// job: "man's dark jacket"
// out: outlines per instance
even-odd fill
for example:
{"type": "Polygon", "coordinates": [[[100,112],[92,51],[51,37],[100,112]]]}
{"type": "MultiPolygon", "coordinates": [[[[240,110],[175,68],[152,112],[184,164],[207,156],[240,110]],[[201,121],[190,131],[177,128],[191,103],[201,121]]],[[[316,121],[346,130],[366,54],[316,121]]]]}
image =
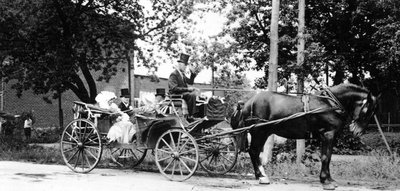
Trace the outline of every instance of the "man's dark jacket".
{"type": "Polygon", "coordinates": [[[168,84],[169,88],[169,92],[172,94],[182,94],[183,98],[186,102],[188,106],[188,110],[189,116],[191,116],[197,112],[196,107],[196,94],[190,90],[188,88],[188,84],[192,85],[196,76],[196,74],[191,74],[191,78],[187,78],[184,74],[182,75],[181,76],[177,69],[176,71],[172,72],[169,78],[168,84]]]}
{"type": "Polygon", "coordinates": [[[169,78],[168,84],[169,88],[169,92],[173,94],[180,94],[186,92],[192,92],[188,90],[188,84],[191,85],[194,83],[194,80],[196,76],[195,74],[191,74],[190,78],[187,78],[183,73],[182,77],[178,71],[179,70],[174,70],[176,71],[172,72],[169,78]]]}

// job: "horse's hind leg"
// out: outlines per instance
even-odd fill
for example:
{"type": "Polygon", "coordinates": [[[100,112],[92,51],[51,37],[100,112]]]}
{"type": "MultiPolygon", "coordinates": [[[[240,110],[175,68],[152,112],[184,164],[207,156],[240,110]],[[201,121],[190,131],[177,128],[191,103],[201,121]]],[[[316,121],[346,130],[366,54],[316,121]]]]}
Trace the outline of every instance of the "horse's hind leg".
{"type": "Polygon", "coordinates": [[[322,162],[320,176],[320,181],[323,185],[324,190],[333,190],[337,187],[337,183],[331,178],[330,171],[329,167],[331,159],[333,147],[333,143],[335,131],[331,131],[324,133],[322,136],[321,159],[321,164],[322,162]]]}
{"type": "Polygon", "coordinates": [[[256,179],[258,179],[260,184],[270,184],[270,181],[267,175],[266,174],[261,162],[260,155],[262,148],[262,147],[266,140],[268,136],[264,137],[257,135],[257,133],[253,133],[252,136],[251,144],[250,146],[249,153],[253,166],[256,179]]]}

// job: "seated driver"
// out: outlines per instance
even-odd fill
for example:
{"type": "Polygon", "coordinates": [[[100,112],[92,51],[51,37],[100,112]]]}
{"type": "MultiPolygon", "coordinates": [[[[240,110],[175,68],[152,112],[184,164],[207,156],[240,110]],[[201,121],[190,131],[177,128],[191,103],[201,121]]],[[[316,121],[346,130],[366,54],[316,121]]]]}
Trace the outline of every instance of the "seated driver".
{"type": "Polygon", "coordinates": [[[172,94],[182,94],[183,98],[186,102],[188,109],[189,118],[192,118],[195,113],[197,112],[196,109],[196,98],[199,93],[199,89],[198,89],[194,87],[189,87],[188,84],[193,86],[194,80],[197,74],[194,70],[194,68],[190,68],[191,75],[189,79],[185,74],[186,69],[188,64],[189,56],[190,55],[185,54],[181,54],[174,71],[173,71],[169,77],[168,85],[169,87],[169,92],[172,94]]]}

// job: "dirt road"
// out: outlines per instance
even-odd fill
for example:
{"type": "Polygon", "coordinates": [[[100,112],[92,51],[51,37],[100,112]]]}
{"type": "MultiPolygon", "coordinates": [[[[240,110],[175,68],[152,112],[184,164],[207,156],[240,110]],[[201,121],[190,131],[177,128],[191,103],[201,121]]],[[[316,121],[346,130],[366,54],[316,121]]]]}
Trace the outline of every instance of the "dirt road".
{"type": "MultiPolygon", "coordinates": [[[[46,191],[50,190],[59,191],[87,190],[104,191],[116,190],[121,191],[160,191],[204,191],[215,190],[254,191],[290,191],[294,190],[298,191],[302,190],[309,191],[319,191],[323,189],[317,180],[311,182],[303,183],[292,181],[275,181],[269,185],[260,185],[254,180],[245,179],[241,180],[230,178],[215,178],[195,176],[183,182],[174,182],[166,180],[160,173],[155,173],[131,170],[111,169],[95,169],[88,174],[78,174],[71,171],[66,166],[56,165],[44,165],[28,163],[5,161],[0,161],[0,191],[46,191]]],[[[360,185],[356,187],[346,185],[346,183],[339,182],[340,186],[335,190],[346,191],[364,191],[373,190],[360,185]]]]}

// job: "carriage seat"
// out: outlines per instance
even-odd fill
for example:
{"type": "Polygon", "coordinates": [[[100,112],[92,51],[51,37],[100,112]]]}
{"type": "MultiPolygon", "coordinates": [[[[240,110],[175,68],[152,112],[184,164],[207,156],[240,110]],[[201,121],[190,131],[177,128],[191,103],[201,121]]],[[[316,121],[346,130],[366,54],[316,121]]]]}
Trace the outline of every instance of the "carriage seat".
{"type": "Polygon", "coordinates": [[[85,103],[80,101],[74,101],[73,113],[77,114],[76,115],[75,117],[77,118],[83,114],[84,116],[88,116],[89,112],[95,116],[101,118],[105,118],[103,117],[109,116],[113,114],[110,110],[102,108],[94,104],[85,103]]]}
{"type": "Polygon", "coordinates": [[[186,102],[183,98],[183,95],[181,94],[167,94],[167,95],[164,101],[170,109],[169,108],[169,112],[170,114],[174,113],[174,108],[179,110],[180,109],[182,110],[182,114],[185,115],[189,114],[188,113],[188,107],[186,102]]]}
{"type": "Polygon", "coordinates": [[[170,94],[169,96],[168,94],[166,100],[170,101],[169,104],[169,106],[172,106],[172,104],[176,107],[181,107],[185,104],[186,104],[185,100],[183,99],[183,95],[181,94],[170,94]]]}
{"type": "MultiPolygon", "coordinates": [[[[166,100],[171,100],[173,103],[175,107],[182,107],[183,104],[186,104],[186,102],[183,98],[183,95],[181,94],[170,94],[172,95],[168,95],[166,100]]],[[[207,98],[201,97],[198,96],[196,100],[196,106],[203,105],[203,104],[207,104],[207,98]]],[[[187,108],[187,105],[186,106],[187,108]]]]}

